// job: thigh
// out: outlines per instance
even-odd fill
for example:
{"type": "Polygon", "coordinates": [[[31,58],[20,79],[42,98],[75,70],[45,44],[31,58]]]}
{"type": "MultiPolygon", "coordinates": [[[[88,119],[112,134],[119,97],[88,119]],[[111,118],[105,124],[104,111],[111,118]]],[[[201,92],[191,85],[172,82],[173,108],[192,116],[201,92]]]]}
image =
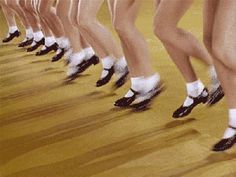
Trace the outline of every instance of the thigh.
{"type": "Polygon", "coordinates": [[[78,15],[79,17],[83,17],[86,19],[84,20],[89,19],[96,19],[98,11],[100,10],[102,3],[103,5],[104,0],[80,0],[79,3],[79,8],[78,15]]]}
{"type": "Polygon", "coordinates": [[[205,42],[211,43],[212,41],[213,26],[214,26],[215,17],[218,4],[219,1],[217,0],[206,0],[204,1],[203,14],[203,37],[205,42]]]}
{"type": "Polygon", "coordinates": [[[55,1],[53,0],[40,0],[39,8],[41,12],[48,12],[52,9],[50,8],[53,7],[55,5],[55,1]]]}
{"type": "Polygon", "coordinates": [[[142,0],[128,0],[124,1],[116,0],[115,3],[115,21],[126,22],[128,21],[134,23],[137,17],[141,3],[142,0]]]}
{"type": "Polygon", "coordinates": [[[0,0],[0,5],[2,6],[6,6],[7,4],[6,5],[6,0],[0,0]]]}
{"type": "Polygon", "coordinates": [[[71,4],[71,0],[59,0],[57,3],[56,9],[58,14],[59,13],[62,12],[63,13],[64,12],[65,14],[65,11],[68,16],[70,10],[71,4]]]}
{"type": "Polygon", "coordinates": [[[175,28],[182,17],[190,7],[192,4],[193,0],[161,0],[158,6],[158,8],[155,19],[156,23],[163,24],[164,24],[168,23],[168,27],[174,26],[175,28]]]}
{"type": "Polygon", "coordinates": [[[72,1],[71,4],[72,2],[70,10],[69,15],[71,21],[74,26],[77,26],[77,17],[79,4],[79,0],[70,0],[72,1]]]}
{"type": "Polygon", "coordinates": [[[236,70],[236,64],[235,66],[236,61],[235,57],[236,51],[236,32],[235,34],[236,28],[236,1],[234,0],[220,0],[219,3],[215,17],[215,20],[213,30],[213,38],[212,42],[214,53],[214,54],[219,56],[217,57],[223,62],[230,68],[236,70]]]}

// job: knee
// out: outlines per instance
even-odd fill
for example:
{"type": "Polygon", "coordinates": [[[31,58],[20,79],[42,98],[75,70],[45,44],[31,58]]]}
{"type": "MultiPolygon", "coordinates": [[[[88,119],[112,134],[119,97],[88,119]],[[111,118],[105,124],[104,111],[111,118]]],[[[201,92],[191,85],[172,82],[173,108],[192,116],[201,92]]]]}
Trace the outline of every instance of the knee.
{"type": "Polygon", "coordinates": [[[212,54],[214,57],[215,58],[222,62],[223,64],[229,68],[233,68],[236,67],[236,62],[234,61],[235,57],[234,59],[235,56],[231,55],[233,54],[231,50],[228,46],[229,45],[225,43],[227,42],[219,41],[214,41],[212,45],[212,54]]]}
{"type": "Polygon", "coordinates": [[[123,18],[114,17],[113,22],[113,26],[116,31],[120,37],[122,37],[128,35],[129,35],[129,31],[131,31],[131,24],[130,26],[128,22],[124,20],[126,18],[121,17],[123,18]]]}
{"type": "Polygon", "coordinates": [[[36,13],[34,8],[33,8],[32,4],[27,1],[27,2],[24,6],[25,10],[31,14],[35,14],[36,13]]]}
{"type": "Polygon", "coordinates": [[[21,8],[25,11],[27,10],[26,5],[24,1],[25,0],[19,0],[19,4],[21,8]]]}
{"type": "Polygon", "coordinates": [[[16,9],[16,5],[17,6],[14,1],[10,0],[7,1],[7,6],[12,9],[16,9]]]}
{"type": "Polygon", "coordinates": [[[92,19],[88,17],[90,16],[85,14],[81,14],[77,16],[77,22],[79,29],[83,30],[87,30],[87,31],[91,29],[92,24],[96,22],[96,19],[92,19]]]}
{"type": "Polygon", "coordinates": [[[169,42],[170,38],[170,35],[168,35],[174,32],[173,28],[172,28],[168,25],[164,25],[163,23],[159,22],[158,22],[154,24],[153,30],[155,35],[163,42],[169,42]]]}
{"type": "Polygon", "coordinates": [[[205,46],[210,53],[212,52],[212,35],[204,34],[203,37],[203,42],[205,46]]]}
{"type": "Polygon", "coordinates": [[[57,10],[56,13],[56,14],[60,20],[66,22],[70,22],[69,15],[68,13],[63,13],[63,11],[61,11],[57,10]]]}
{"type": "Polygon", "coordinates": [[[50,15],[49,14],[49,10],[48,9],[41,6],[40,6],[38,10],[38,12],[40,15],[42,17],[47,19],[50,15]]]}
{"type": "Polygon", "coordinates": [[[71,24],[75,27],[79,26],[78,25],[77,21],[77,17],[71,16],[69,17],[71,24]]]}
{"type": "Polygon", "coordinates": [[[70,13],[69,15],[69,19],[72,25],[76,27],[78,26],[77,19],[77,15],[74,13],[70,13]]]}

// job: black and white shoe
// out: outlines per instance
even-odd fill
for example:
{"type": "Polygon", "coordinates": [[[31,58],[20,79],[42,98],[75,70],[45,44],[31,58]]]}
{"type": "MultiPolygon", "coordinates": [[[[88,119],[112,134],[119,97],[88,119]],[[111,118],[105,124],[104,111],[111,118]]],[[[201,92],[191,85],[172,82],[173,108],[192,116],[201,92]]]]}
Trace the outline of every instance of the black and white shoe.
{"type": "Polygon", "coordinates": [[[33,42],[33,38],[27,38],[19,44],[18,47],[25,47],[31,45],[33,42]]]}
{"type": "Polygon", "coordinates": [[[5,43],[9,42],[15,38],[20,36],[21,34],[22,33],[18,30],[17,30],[13,33],[8,33],[8,36],[1,41],[4,43],[5,43]]]}
{"type": "Polygon", "coordinates": [[[127,107],[131,105],[131,104],[135,102],[132,107],[137,111],[146,109],[151,101],[153,100],[153,98],[160,94],[163,91],[164,85],[162,82],[159,82],[158,85],[151,90],[145,93],[138,92],[131,88],[129,91],[132,92],[132,96],[128,97],[124,97],[120,99],[117,100],[114,105],[118,107],[127,107]]]}
{"type": "MultiPolygon", "coordinates": [[[[235,145],[236,143],[236,135],[235,133],[232,137],[228,138],[222,139],[217,143],[213,146],[212,150],[217,152],[220,151],[224,151],[229,149],[235,145]]],[[[229,128],[231,128],[235,130],[236,130],[236,127],[229,126],[229,128]]]]}
{"type": "Polygon", "coordinates": [[[211,106],[217,103],[224,97],[224,93],[222,88],[219,84],[219,87],[216,89],[212,91],[210,91],[209,97],[207,103],[208,106],[211,106]]]}
{"type": "Polygon", "coordinates": [[[164,84],[161,82],[159,82],[158,85],[148,92],[140,95],[138,97],[135,101],[135,105],[134,103],[132,106],[135,111],[142,111],[147,109],[150,105],[154,98],[160,94],[164,89],[164,84]]]}
{"type": "Polygon", "coordinates": [[[99,58],[95,55],[93,55],[90,59],[86,60],[85,60],[81,63],[77,65],[78,69],[78,73],[81,73],[88,69],[91,65],[97,65],[99,62],[99,58]]]}
{"type": "Polygon", "coordinates": [[[103,68],[103,70],[108,71],[107,75],[105,77],[101,78],[96,82],[96,86],[99,87],[100,87],[108,83],[111,79],[115,71],[114,68],[114,66],[112,66],[112,67],[108,69],[109,68],[103,68]]]}
{"type": "Polygon", "coordinates": [[[33,43],[34,45],[28,48],[27,51],[27,52],[31,52],[34,51],[40,47],[40,46],[45,44],[45,38],[40,39],[42,40],[37,41],[33,41],[33,43]]]}
{"type": "Polygon", "coordinates": [[[53,57],[51,61],[54,62],[59,61],[64,55],[66,51],[66,49],[62,48],[58,48],[57,50],[57,54],[54,56],[53,57]]]}
{"type": "Polygon", "coordinates": [[[129,73],[128,67],[125,67],[124,71],[122,71],[124,72],[120,74],[120,76],[116,81],[114,85],[117,89],[118,88],[125,84],[125,83],[127,80],[129,73]]]}
{"type": "MultiPolygon", "coordinates": [[[[78,79],[79,74],[80,74],[86,70],[92,65],[97,65],[99,62],[99,58],[95,55],[93,56],[89,59],[88,60],[84,60],[79,64],[76,66],[70,69],[75,70],[70,73],[73,73],[68,75],[70,76],[67,76],[66,81],[69,82],[75,80],[77,77],[78,79]]],[[[70,61],[69,59],[68,61],[70,61]]]]}
{"type": "Polygon", "coordinates": [[[44,45],[42,49],[36,53],[36,56],[41,56],[47,54],[52,51],[55,51],[56,52],[58,48],[58,44],[56,43],[55,43],[50,46],[48,46],[44,45]]]}
{"type": "Polygon", "coordinates": [[[128,97],[124,97],[120,99],[117,100],[114,104],[114,106],[121,107],[127,107],[132,104],[139,95],[141,95],[141,93],[134,90],[135,89],[130,88],[130,91],[133,93],[132,96],[128,97]]]}
{"type": "Polygon", "coordinates": [[[190,114],[194,107],[196,107],[198,104],[205,103],[207,102],[209,94],[207,88],[204,88],[204,89],[199,96],[195,97],[189,96],[187,96],[193,100],[193,103],[189,106],[185,106],[183,105],[179,108],[173,113],[173,118],[179,118],[184,117],[190,114]]]}

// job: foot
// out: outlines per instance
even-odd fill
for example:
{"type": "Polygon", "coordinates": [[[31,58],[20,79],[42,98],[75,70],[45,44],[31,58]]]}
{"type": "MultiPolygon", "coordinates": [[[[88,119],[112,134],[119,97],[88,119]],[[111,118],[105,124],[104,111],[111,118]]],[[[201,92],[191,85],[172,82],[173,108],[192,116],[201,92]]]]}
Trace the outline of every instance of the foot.
{"type": "Polygon", "coordinates": [[[78,70],[78,72],[81,73],[88,69],[91,65],[97,65],[99,62],[99,58],[95,55],[93,56],[89,59],[88,60],[84,60],[83,62],[78,65],[77,64],[78,70]]]}
{"type": "MultiPolygon", "coordinates": [[[[71,68],[69,65],[68,74],[68,75],[66,79],[68,83],[69,82],[75,80],[79,75],[80,74],[90,67],[91,65],[95,65],[99,63],[99,59],[98,57],[94,55],[93,57],[92,57],[88,60],[84,60],[79,64],[75,66],[71,66],[71,68]]],[[[68,61],[70,61],[69,59],[68,61]]]]}
{"type": "Polygon", "coordinates": [[[42,39],[38,41],[34,41],[32,46],[26,50],[28,51],[26,52],[31,52],[39,48],[40,46],[45,44],[45,40],[43,37],[42,39]]]}
{"type": "Polygon", "coordinates": [[[15,37],[19,37],[21,34],[19,30],[17,30],[13,33],[9,33],[6,38],[3,39],[2,42],[5,43],[9,42],[15,38],[15,37]]]}
{"type": "MultiPolygon", "coordinates": [[[[236,144],[236,132],[234,135],[228,138],[221,139],[220,141],[213,146],[212,150],[217,152],[220,151],[224,151],[231,148],[232,147],[236,144]]],[[[236,127],[229,126],[229,128],[231,128],[235,130],[236,130],[236,127]]]]}
{"type": "Polygon", "coordinates": [[[56,43],[52,44],[52,45],[48,47],[49,46],[44,45],[42,49],[36,53],[36,56],[39,56],[47,54],[52,51],[56,51],[58,49],[58,45],[59,44],[56,43]]]}
{"type": "Polygon", "coordinates": [[[214,91],[210,91],[209,97],[207,103],[210,107],[211,106],[217,103],[224,97],[224,93],[222,87],[220,86],[217,87],[219,88],[212,90],[214,91]]]}
{"type": "Polygon", "coordinates": [[[132,96],[126,97],[126,96],[122,98],[117,100],[114,104],[114,106],[121,107],[127,107],[132,104],[137,97],[137,96],[141,94],[141,93],[136,91],[131,88],[130,88],[129,92],[133,93],[132,94],[132,96]]]}
{"type": "Polygon", "coordinates": [[[31,45],[33,42],[33,38],[29,39],[30,38],[27,38],[19,44],[18,47],[25,47],[31,45]]]}
{"type": "Polygon", "coordinates": [[[97,87],[100,87],[108,83],[111,79],[114,73],[114,66],[112,66],[112,67],[108,69],[109,68],[103,68],[104,71],[108,71],[107,72],[106,76],[99,79],[96,84],[97,87]]]}
{"type": "Polygon", "coordinates": [[[125,83],[127,80],[129,73],[128,69],[126,66],[122,73],[119,73],[119,77],[118,77],[116,82],[115,83],[115,87],[118,88],[125,84],[125,83]]]}
{"type": "Polygon", "coordinates": [[[195,107],[199,104],[202,103],[206,103],[208,99],[209,94],[207,89],[205,87],[204,89],[199,96],[195,97],[189,96],[188,97],[193,100],[193,103],[191,105],[187,106],[182,105],[181,107],[176,110],[173,114],[173,118],[177,118],[184,117],[190,114],[194,107],[195,107]]]}
{"type": "Polygon", "coordinates": [[[158,82],[156,86],[151,90],[146,93],[142,94],[143,95],[138,96],[137,100],[134,101],[136,102],[133,106],[134,110],[137,111],[142,111],[148,108],[152,100],[161,93],[164,89],[164,84],[162,82],[158,82]]]}
{"type": "Polygon", "coordinates": [[[156,86],[152,89],[149,91],[145,93],[138,92],[131,88],[128,93],[129,94],[126,94],[131,96],[126,96],[116,101],[114,105],[118,107],[127,107],[131,105],[132,103],[136,102],[133,106],[135,110],[138,110],[145,109],[147,106],[155,96],[157,96],[163,89],[163,85],[160,81],[157,86],[156,86]]]}
{"type": "Polygon", "coordinates": [[[66,49],[62,48],[58,48],[57,50],[57,54],[54,56],[53,57],[51,61],[54,62],[59,61],[64,55],[66,51],[66,49]]]}

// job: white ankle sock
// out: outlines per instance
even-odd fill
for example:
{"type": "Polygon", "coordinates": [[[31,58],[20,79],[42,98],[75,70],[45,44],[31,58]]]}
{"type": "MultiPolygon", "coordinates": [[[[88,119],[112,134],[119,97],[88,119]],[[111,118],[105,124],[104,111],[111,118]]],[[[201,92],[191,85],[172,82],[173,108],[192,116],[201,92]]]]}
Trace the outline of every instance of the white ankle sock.
{"type": "Polygon", "coordinates": [[[43,31],[36,31],[38,32],[34,32],[33,34],[34,38],[34,42],[35,40],[37,42],[41,40],[44,36],[42,32],[43,31]]]}
{"type": "Polygon", "coordinates": [[[49,46],[53,45],[56,41],[54,37],[52,36],[47,36],[49,37],[45,37],[45,46],[49,47],[49,46]]]}
{"type": "Polygon", "coordinates": [[[71,55],[69,67],[72,66],[76,66],[82,62],[85,58],[85,54],[84,51],[79,52],[75,53],[74,53],[71,55]]]}
{"type": "Polygon", "coordinates": [[[113,66],[115,61],[112,57],[108,56],[109,57],[106,57],[102,59],[101,60],[103,68],[104,68],[103,71],[102,70],[101,78],[103,78],[109,73],[107,72],[109,71],[105,70],[104,69],[109,69],[113,66]]]}
{"type": "Polygon", "coordinates": [[[160,75],[157,73],[154,74],[148,77],[145,77],[144,79],[145,85],[144,83],[145,89],[144,87],[144,92],[148,92],[153,89],[153,88],[157,86],[157,85],[160,81],[160,75]]]}
{"type": "Polygon", "coordinates": [[[31,39],[34,37],[33,34],[33,32],[31,28],[27,28],[26,31],[26,38],[31,39]]]}
{"type": "Polygon", "coordinates": [[[73,49],[71,48],[68,50],[67,50],[64,56],[65,60],[69,60],[70,62],[70,59],[73,53],[73,49]]]}
{"type": "MultiPolygon", "coordinates": [[[[236,108],[234,109],[229,109],[229,126],[236,127],[236,108]]],[[[229,127],[225,130],[225,132],[223,138],[229,138],[235,135],[236,134],[236,130],[229,127]]]]}
{"type": "Polygon", "coordinates": [[[115,64],[115,70],[119,72],[119,71],[123,71],[126,66],[127,68],[127,63],[125,57],[121,57],[123,58],[118,59],[115,64]]]}
{"type": "Polygon", "coordinates": [[[119,59],[115,62],[114,66],[115,68],[114,67],[115,71],[116,78],[117,80],[119,79],[123,76],[126,71],[127,63],[125,59],[125,57],[123,57],[119,59]]]}
{"type": "Polygon", "coordinates": [[[57,44],[58,44],[60,48],[67,49],[71,48],[70,47],[70,42],[68,38],[64,37],[58,37],[60,38],[56,38],[57,44]]]}
{"type": "Polygon", "coordinates": [[[192,99],[189,97],[188,96],[196,97],[201,94],[201,93],[205,87],[204,87],[203,83],[199,80],[189,83],[186,84],[187,92],[188,95],[185,100],[183,106],[189,106],[193,103],[193,99],[192,99]]]}
{"type": "Polygon", "coordinates": [[[86,58],[84,59],[89,60],[93,55],[94,57],[95,53],[92,47],[86,47],[88,48],[84,48],[83,50],[86,55],[86,58]]]}
{"type": "Polygon", "coordinates": [[[18,27],[16,26],[10,26],[9,29],[9,33],[13,33],[18,30],[18,27]]]}
{"type": "MultiPolygon", "coordinates": [[[[144,77],[142,76],[140,77],[131,77],[131,88],[136,91],[138,92],[142,92],[143,90],[144,77]]],[[[132,97],[133,95],[133,93],[130,89],[125,96],[126,97],[132,97]]]]}

